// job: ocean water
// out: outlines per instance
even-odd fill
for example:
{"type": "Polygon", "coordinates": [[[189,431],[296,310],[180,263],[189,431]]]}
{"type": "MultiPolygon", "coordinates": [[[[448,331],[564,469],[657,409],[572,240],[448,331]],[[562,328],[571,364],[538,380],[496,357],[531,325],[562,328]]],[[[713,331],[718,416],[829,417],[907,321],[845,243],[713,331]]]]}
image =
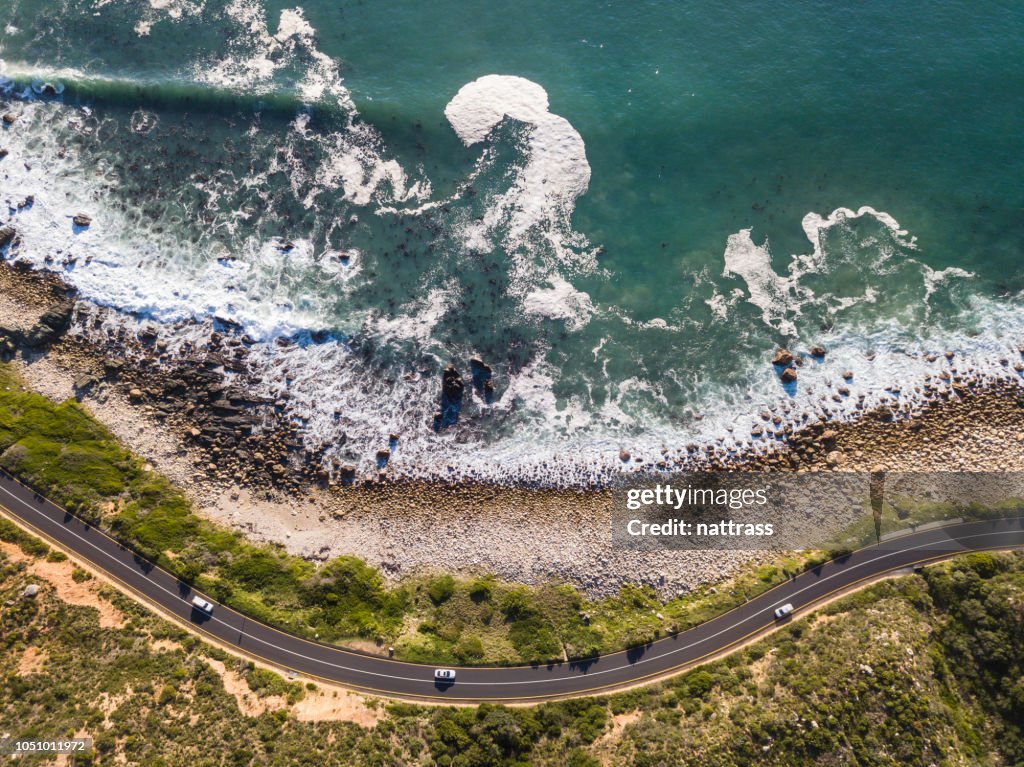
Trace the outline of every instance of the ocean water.
{"type": "Polygon", "coordinates": [[[265,395],[285,392],[307,442],[335,460],[370,466],[395,431],[394,472],[574,483],[620,467],[620,449],[647,461],[684,454],[690,442],[731,450],[767,444],[749,433],[763,407],[795,420],[911,396],[923,376],[951,366],[1012,374],[1024,336],[1024,152],[1024,6],[1008,2],[948,3],[926,8],[908,3],[636,2],[398,3],[232,0],[0,0],[0,77],[14,122],[0,133],[0,195],[22,244],[6,254],[61,273],[89,299],[131,326],[156,322],[172,347],[234,323],[256,340],[252,357],[265,395]],[[784,387],[769,362],[778,344],[805,353],[816,344],[829,349],[824,361],[808,357],[796,386],[784,387]],[[443,367],[452,362],[468,382],[460,411],[437,420],[443,367]],[[493,396],[469,382],[474,354],[493,367],[493,396]],[[854,372],[850,395],[831,399],[846,370],[854,372]],[[93,217],[87,229],[72,226],[76,212],[93,217]]]}

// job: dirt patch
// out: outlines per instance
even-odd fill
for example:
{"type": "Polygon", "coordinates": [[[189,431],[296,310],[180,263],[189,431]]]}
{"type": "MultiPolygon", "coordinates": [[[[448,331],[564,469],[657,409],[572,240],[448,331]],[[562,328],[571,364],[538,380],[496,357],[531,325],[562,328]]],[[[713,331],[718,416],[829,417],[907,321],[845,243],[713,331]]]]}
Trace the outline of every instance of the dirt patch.
{"type": "Polygon", "coordinates": [[[37,559],[29,566],[29,572],[50,583],[54,588],[58,597],[63,601],[71,604],[96,608],[99,613],[99,625],[103,628],[119,628],[126,624],[122,613],[99,594],[99,583],[95,578],[79,583],[72,578],[73,565],[69,559],[63,562],[49,562],[45,560],[37,559]]]}
{"type": "Polygon", "coordinates": [[[7,557],[12,562],[17,562],[29,559],[29,557],[23,553],[19,547],[16,544],[0,541],[0,549],[7,557]]]}
{"type": "Polygon", "coordinates": [[[151,649],[158,652],[169,652],[180,651],[185,652],[184,648],[179,643],[172,640],[162,639],[152,641],[150,645],[151,649]]]}
{"type": "MultiPolygon", "coordinates": [[[[55,763],[56,767],[74,767],[73,755],[67,754],[58,754],[55,763]]],[[[74,733],[73,738],[78,739],[88,739],[92,737],[91,733],[87,730],[81,729],[74,733]]]]}
{"type": "Polygon", "coordinates": [[[132,696],[133,692],[132,688],[128,687],[123,692],[113,695],[107,692],[100,693],[97,703],[97,706],[104,715],[106,723],[109,723],[109,717],[127,700],[132,696]]]}
{"type": "Polygon", "coordinates": [[[353,639],[345,642],[345,646],[354,650],[368,654],[384,657],[388,657],[388,646],[385,644],[378,644],[374,641],[361,639],[353,639]]]}
{"type": "Polygon", "coordinates": [[[642,713],[639,709],[634,711],[628,712],[612,716],[611,722],[611,726],[606,733],[602,736],[601,740],[607,742],[614,742],[618,740],[622,732],[627,726],[636,722],[641,718],[642,713]]]}
{"type": "Polygon", "coordinates": [[[20,659],[18,665],[18,675],[25,676],[37,673],[40,671],[48,658],[47,654],[32,645],[25,650],[20,659]]]}
{"type": "Polygon", "coordinates": [[[212,668],[221,678],[226,692],[235,698],[241,712],[247,716],[257,716],[268,711],[275,711],[287,707],[287,702],[282,696],[276,696],[258,697],[250,688],[246,680],[238,673],[226,667],[224,663],[215,659],[207,658],[203,661],[212,668]]]}
{"type": "Polygon", "coordinates": [[[258,697],[250,688],[244,677],[217,659],[205,658],[205,662],[221,677],[226,692],[234,697],[242,713],[248,716],[257,716],[268,711],[287,709],[300,721],[350,721],[367,728],[373,728],[384,716],[383,707],[373,708],[364,696],[331,686],[325,687],[318,686],[315,690],[306,690],[302,700],[290,706],[283,696],[258,697]]]}
{"type": "Polygon", "coordinates": [[[307,691],[305,697],[291,708],[298,721],[349,721],[366,728],[373,728],[384,716],[383,707],[372,708],[365,697],[354,693],[341,691],[334,689],[318,689],[314,691],[307,691]]]}

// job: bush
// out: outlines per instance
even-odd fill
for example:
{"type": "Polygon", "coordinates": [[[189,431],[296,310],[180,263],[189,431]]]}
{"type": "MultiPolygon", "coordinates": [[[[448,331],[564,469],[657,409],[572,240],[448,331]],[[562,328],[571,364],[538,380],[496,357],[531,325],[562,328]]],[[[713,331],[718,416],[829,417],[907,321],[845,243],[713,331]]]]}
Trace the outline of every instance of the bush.
{"type": "Polygon", "coordinates": [[[525,662],[530,663],[562,659],[562,646],[551,626],[546,624],[537,618],[528,618],[516,621],[510,627],[510,640],[517,651],[525,662]]]}
{"type": "Polygon", "coordinates": [[[529,592],[524,587],[518,586],[509,590],[501,600],[500,607],[507,620],[512,621],[521,620],[535,615],[535,608],[529,592]]]}
{"type": "Polygon", "coordinates": [[[469,596],[475,602],[482,602],[491,598],[495,582],[493,578],[488,576],[475,579],[469,588],[469,596]]]}
{"type": "Polygon", "coordinates": [[[404,606],[399,595],[386,589],[382,577],[378,571],[355,557],[343,556],[330,561],[302,585],[299,595],[305,604],[321,608],[325,629],[338,636],[355,636],[374,637],[387,634],[400,624],[404,614],[404,606]]]}
{"type": "Polygon", "coordinates": [[[40,539],[25,532],[12,522],[4,518],[0,518],[0,540],[15,544],[28,556],[46,556],[50,550],[49,546],[40,539]]]}
{"type": "Polygon", "coordinates": [[[225,573],[229,578],[238,582],[248,590],[261,590],[290,587],[296,584],[296,580],[287,560],[269,551],[252,548],[235,558],[225,569],[225,573]]]}
{"type": "Polygon", "coordinates": [[[158,698],[158,705],[163,706],[167,705],[176,699],[176,691],[174,687],[167,683],[162,689],[158,698]]]}
{"type": "Polygon", "coordinates": [[[472,663],[481,661],[485,655],[483,644],[480,638],[476,636],[470,635],[468,636],[463,636],[459,641],[454,651],[454,655],[462,662],[467,663],[472,663]]]}
{"type": "Polygon", "coordinates": [[[446,574],[432,579],[428,586],[428,594],[430,598],[435,605],[440,605],[452,597],[455,591],[455,581],[452,576],[446,574]]]}

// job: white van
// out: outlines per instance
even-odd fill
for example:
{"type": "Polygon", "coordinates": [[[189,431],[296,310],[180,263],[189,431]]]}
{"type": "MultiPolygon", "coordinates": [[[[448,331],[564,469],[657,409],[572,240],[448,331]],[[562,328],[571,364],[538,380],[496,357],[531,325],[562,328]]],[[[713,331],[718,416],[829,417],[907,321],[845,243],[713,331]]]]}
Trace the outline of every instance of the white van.
{"type": "Polygon", "coordinates": [[[197,595],[192,598],[191,603],[194,608],[211,615],[214,608],[213,604],[197,595]]]}
{"type": "Polygon", "coordinates": [[[794,607],[791,603],[787,603],[774,610],[774,616],[777,620],[783,618],[793,612],[794,607]]]}

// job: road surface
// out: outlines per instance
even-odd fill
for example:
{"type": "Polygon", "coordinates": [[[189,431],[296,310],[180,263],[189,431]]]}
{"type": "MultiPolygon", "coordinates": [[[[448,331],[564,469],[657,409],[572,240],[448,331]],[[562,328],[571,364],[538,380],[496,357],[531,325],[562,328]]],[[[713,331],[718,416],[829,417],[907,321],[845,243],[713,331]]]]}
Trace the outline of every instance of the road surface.
{"type": "Polygon", "coordinates": [[[743,643],[776,627],[773,609],[789,602],[796,608],[790,620],[834,595],[891,572],[973,550],[1024,547],[1024,517],[963,523],[912,533],[856,552],[805,573],[708,622],[644,646],[583,661],[519,667],[459,668],[454,685],[438,686],[433,679],[433,667],[384,658],[308,640],[263,624],[201,594],[216,605],[211,616],[192,609],[190,599],[199,592],[8,476],[0,472],[0,506],[7,514],[64,550],[110,577],[136,598],[187,625],[197,633],[251,657],[309,678],[323,680],[383,696],[456,702],[483,701],[530,701],[590,694],[633,685],[679,671],[743,643]]]}

